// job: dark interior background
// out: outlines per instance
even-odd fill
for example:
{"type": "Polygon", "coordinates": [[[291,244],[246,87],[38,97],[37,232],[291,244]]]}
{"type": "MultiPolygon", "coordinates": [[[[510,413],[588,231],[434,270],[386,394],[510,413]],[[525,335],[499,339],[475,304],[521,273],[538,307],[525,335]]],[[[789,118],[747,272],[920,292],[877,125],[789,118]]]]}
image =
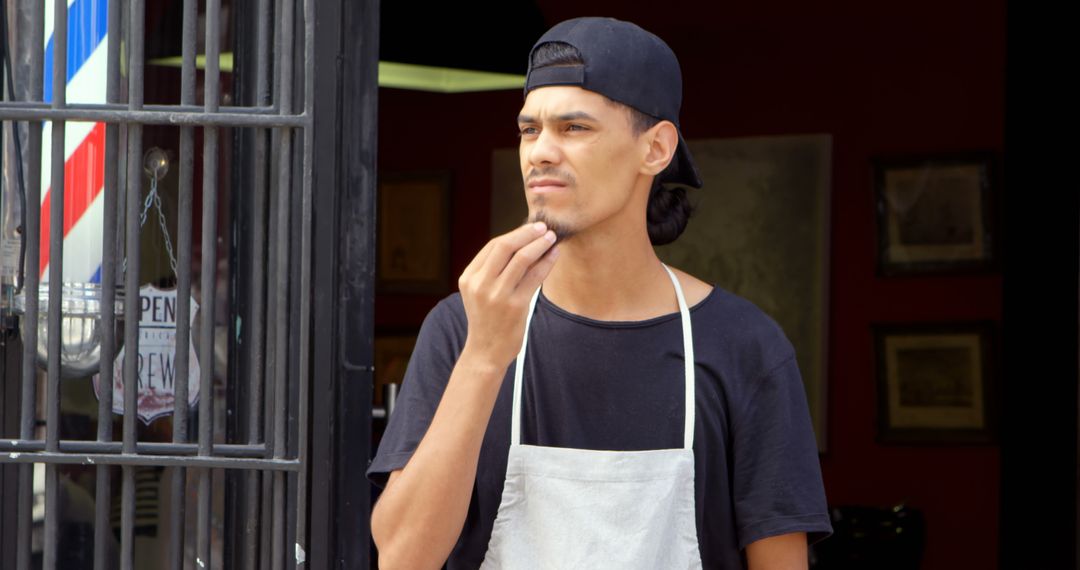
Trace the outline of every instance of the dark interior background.
{"type": "MultiPolygon", "coordinates": [[[[768,1],[743,3],[669,1],[660,6],[600,0],[541,0],[500,3],[480,21],[473,12],[434,2],[383,2],[381,60],[524,73],[528,48],[548,26],[576,15],[607,15],[636,22],[666,40],[680,58],[684,74],[683,129],[687,139],[820,133],[834,136],[828,374],[828,451],[821,459],[829,504],[887,506],[903,501],[925,513],[929,536],[922,569],[1076,567],[1077,201],[1074,181],[1067,190],[1054,183],[1066,162],[1054,163],[1038,129],[1053,113],[1041,91],[1062,81],[1039,72],[1046,56],[1063,53],[1040,36],[1047,17],[997,0],[914,1],[902,3],[768,1]],[[879,445],[875,441],[877,411],[871,322],[932,322],[985,319],[997,323],[1002,404],[1000,441],[993,445],[951,446],[879,445]],[[1000,161],[998,239],[1003,262],[997,271],[959,276],[880,278],[875,274],[876,236],[870,159],[874,156],[988,150],[1000,161]]],[[[519,90],[465,94],[438,94],[382,88],[379,94],[379,172],[446,169],[452,173],[450,285],[489,237],[491,149],[516,145],[514,119],[523,99],[519,90]]],[[[378,295],[376,299],[376,332],[415,330],[442,295],[378,295]]]]}

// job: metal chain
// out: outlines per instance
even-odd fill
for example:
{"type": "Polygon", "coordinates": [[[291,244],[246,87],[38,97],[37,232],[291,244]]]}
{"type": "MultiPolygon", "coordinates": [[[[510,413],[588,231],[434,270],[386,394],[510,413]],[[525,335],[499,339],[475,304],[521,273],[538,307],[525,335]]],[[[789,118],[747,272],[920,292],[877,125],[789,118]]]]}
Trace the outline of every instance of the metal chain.
{"type": "MultiPolygon", "coordinates": [[[[162,206],[162,202],[158,191],[157,178],[152,175],[150,191],[144,201],[143,207],[140,217],[140,230],[144,227],[146,222],[151,205],[155,206],[160,227],[164,236],[165,246],[170,259],[170,265],[175,277],[178,279],[177,268],[177,262],[172,245],[171,240],[162,206]]],[[[126,274],[127,266],[127,259],[125,254],[122,266],[124,274],[126,274]]]]}
{"type": "MultiPolygon", "coordinates": [[[[163,210],[160,194],[157,190],[157,183],[155,178],[152,184],[151,194],[154,196],[154,202],[158,216],[159,224],[163,233],[165,246],[170,259],[170,265],[175,277],[178,279],[177,268],[177,260],[174,253],[170,235],[166,223],[166,219],[163,210]]],[[[145,213],[144,215],[144,223],[145,221],[145,213]]]]}
{"type": "Polygon", "coordinates": [[[145,224],[149,210],[154,200],[153,200],[156,193],[156,181],[151,178],[151,190],[145,199],[142,211],[140,217],[140,230],[145,224]]]}

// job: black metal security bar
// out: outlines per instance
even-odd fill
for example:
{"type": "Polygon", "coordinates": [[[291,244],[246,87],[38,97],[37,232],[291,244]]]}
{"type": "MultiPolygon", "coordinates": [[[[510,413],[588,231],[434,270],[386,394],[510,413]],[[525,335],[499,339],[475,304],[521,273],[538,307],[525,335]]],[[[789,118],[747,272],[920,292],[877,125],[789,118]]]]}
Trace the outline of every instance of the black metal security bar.
{"type": "Polygon", "coordinates": [[[68,1],[53,0],[52,69],[44,69],[45,0],[23,0],[18,7],[30,14],[25,51],[28,64],[26,100],[0,102],[0,119],[25,132],[25,270],[18,438],[0,439],[0,464],[18,464],[16,569],[29,570],[32,566],[33,463],[45,465],[44,569],[58,568],[61,465],[94,465],[94,568],[136,568],[136,468],[171,468],[169,568],[185,567],[185,539],[193,539],[195,566],[210,567],[214,469],[244,472],[243,568],[282,568],[300,567],[308,544],[308,411],[312,337],[313,147],[315,0],[258,0],[255,37],[255,105],[221,104],[221,0],[206,0],[202,106],[197,101],[198,0],[182,0],[182,52],[180,101],[178,105],[145,104],[146,0],[113,0],[108,3],[106,103],[67,103],[68,1]],[[61,438],[64,218],[66,126],[70,122],[105,122],[100,331],[100,387],[96,440],[89,441],[61,438]],[[175,126],[180,133],[176,255],[176,383],[171,442],[139,441],[137,411],[139,374],[141,234],[144,197],[143,154],[147,126],[175,126]],[[251,129],[254,133],[251,165],[253,275],[250,280],[251,318],[244,333],[250,364],[246,378],[228,380],[246,383],[246,443],[215,443],[224,426],[215,425],[214,396],[217,274],[220,150],[223,129],[251,129]],[[190,409],[186,378],[194,363],[189,361],[197,135],[202,131],[200,310],[197,349],[201,385],[197,409],[190,409]],[[40,247],[43,127],[51,121],[48,304],[41,315],[40,247]],[[115,335],[123,330],[123,426],[119,442],[112,431],[113,362],[119,351],[115,335]],[[43,385],[44,433],[39,430],[38,323],[43,318],[47,327],[47,368],[43,385]],[[121,474],[119,551],[111,558],[113,469],[121,474]],[[195,537],[185,537],[187,472],[197,478],[195,537]],[[44,100],[44,73],[52,73],[52,101],[44,100]],[[303,64],[302,84],[298,83],[293,61],[303,64]],[[197,414],[197,433],[190,434],[189,415],[197,414]]]}
{"type": "MultiPolygon", "coordinates": [[[[122,443],[103,439],[98,441],[59,440],[59,451],[67,453],[111,454],[125,453],[122,449],[122,443]]],[[[172,443],[140,442],[136,444],[136,453],[142,455],[197,455],[199,451],[197,444],[177,442],[172,443]]],[[[267,447],[262,443],[245,444],[215,444],[214,449],[215,455],[223,457],[263,457],[267,455],[267,447]]],[[[0,449],[9,452],[9,461],[16,462],[19,458],[10,458],[10,452],[33,452],[46,450],[46,445],[43,440],[0,439],[0,449]]]]}
{"type": "MultiPolygon", "coordinates": [[[[30,439],[34,437],[34,426],[36,418],[36,356],[39,303],[38,295],[26,295],[23,336],[24,349],[21,392],[20,439],[30,439]]],[[[20,468],[17,529],[17,564],[19,570],[26,570],[31,564],[31,527],[33,499],[33,465],[24,465],[20,468]]],[[[43,101],[44,19],[44,3],[31,11],[29,35],[30,43],[29,98],[33,101],[43,101]]],[[[43,125],[40,121],[30,121],[28,125],[28,163],[25,205],[40,205],[42,131],[43,125]]],[[[40,209],[35,207],[27,207],[23,215],[25,220],[24,236],[40,236],[40,209]]],[[[38,239],[26,239],[24,267],[35,268],[40,258],[40,248],[38,239]]],[[[39,286],[38,271],[25,271],[24,290],[37,292],[39,286]]]]}
{"type": "Polygon", "coordinates": [[[310,525],[308,559],[313,568],[366,568],[370,565],[369,516],[371,489],[361,480],[370,460],[367,444],[372,438],[371,411],[373,368],[373,333],[376,158],[378,146],[378,78],[380,2],[369,0],[319,1],[314,38],[316,59],[304,69],[310,70],[315,87],[305,101],[315,101],[312,134],[315,138],[314,174],[313,272],[312,279],[320,292],[312,301],[312,334],[311,397],[310,525]]]}
{"type": "Polygon", "coordinates": [[[276,115],[274,109],[248,108],[246,112],[217,113],[212,115],[198,112],[182,110],[169,111],[144,109],[123,111],[110,109],[105,106],[83,105],[76,107],[56,109],[18,107],[8,104],[0,105],[0,115],[6,120],[42,120],[129,123],[135,123],[143,125],[159,125],[262,127],[304,127],[308,124],[304,115],[276,115]]]}

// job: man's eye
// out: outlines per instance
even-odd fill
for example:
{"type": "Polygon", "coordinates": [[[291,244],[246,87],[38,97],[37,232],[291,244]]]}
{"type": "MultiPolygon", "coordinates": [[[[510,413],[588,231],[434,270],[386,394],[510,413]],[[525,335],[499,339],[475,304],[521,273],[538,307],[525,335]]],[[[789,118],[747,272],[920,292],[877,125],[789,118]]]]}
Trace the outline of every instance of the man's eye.
{"type": "Polygon", "coordinates": [[[575,124],[571,124],[568,128],[570,130],[579,130],[583,131],[588,129],[586,126],[582,125],[575,124]]]}
{"type": "Polygon", "coordinates": [[[536,129],[533,127],[525,127],[518,130],[517,136],[520,137],[527,135],[535,134],[536,129]]]}

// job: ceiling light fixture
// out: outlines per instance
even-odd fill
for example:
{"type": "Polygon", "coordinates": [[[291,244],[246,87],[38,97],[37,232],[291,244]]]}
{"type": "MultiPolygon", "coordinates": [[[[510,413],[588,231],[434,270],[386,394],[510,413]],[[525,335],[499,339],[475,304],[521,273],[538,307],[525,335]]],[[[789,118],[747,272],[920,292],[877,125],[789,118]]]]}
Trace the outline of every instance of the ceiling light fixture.
{"type": "MultiPolygon", "coordinates": [[[[524,87],[525,76],[521,75],[430,66],[404,63],[379,61],[379,86],[383,87],[445,93],[457,93],[499,90],[520,89],[524,87]]],[[[154,59],[149,62],[153,65],[172,67],[182,67],[182,57],[173,57],[154,59]]],[[[233,53],[222,53],[219,60],[220,70],[224,72],[232,72],[234,68],[233,53]]],[[[206,58],[204,54],[196,57],[196,68],[205,69],[206,58]]]]}

